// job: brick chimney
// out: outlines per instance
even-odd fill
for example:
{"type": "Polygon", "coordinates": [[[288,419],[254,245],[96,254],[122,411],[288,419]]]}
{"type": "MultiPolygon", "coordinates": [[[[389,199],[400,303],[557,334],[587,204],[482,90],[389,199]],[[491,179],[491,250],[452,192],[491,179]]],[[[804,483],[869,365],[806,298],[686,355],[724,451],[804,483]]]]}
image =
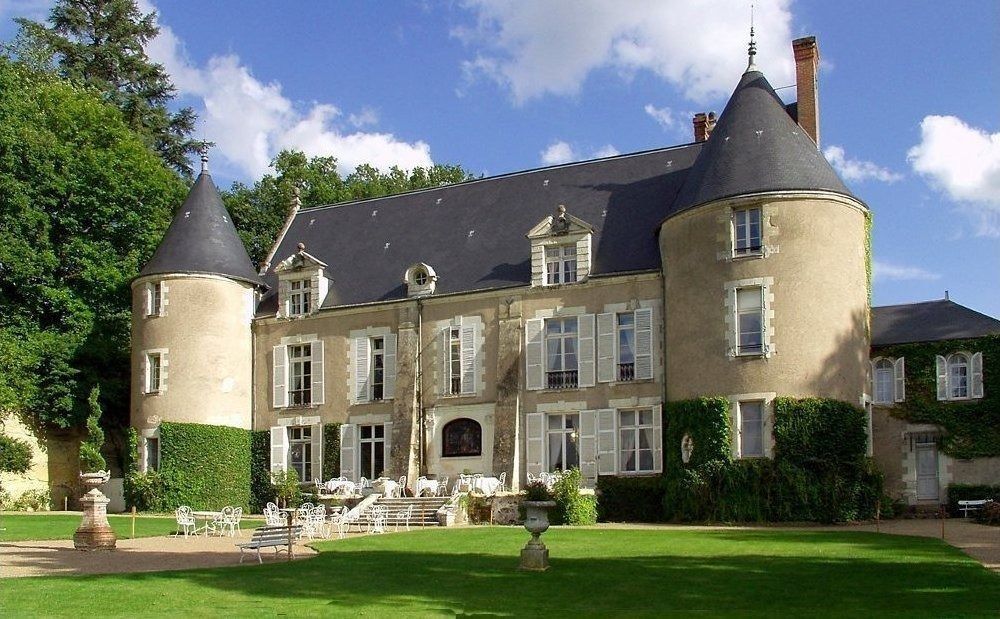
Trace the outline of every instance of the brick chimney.
{"type": "Polygon", "coordinates": [[[695,114],[693,118],[693,122],[694,138],[695,142],[703,142],[707,140],[715,126],[717,120],[715,112],[709,112],[707,116],[704,112],[695,114]]]}
{"type": "Polygon", "coordinates": [[[818,147],[820,143],[818,94],[818,74],[819,52],[815,36],[810,36],[794,40],[792,44],[796,68],[797,111],[798,123],[803,129],[814,141],[818,147]]]}

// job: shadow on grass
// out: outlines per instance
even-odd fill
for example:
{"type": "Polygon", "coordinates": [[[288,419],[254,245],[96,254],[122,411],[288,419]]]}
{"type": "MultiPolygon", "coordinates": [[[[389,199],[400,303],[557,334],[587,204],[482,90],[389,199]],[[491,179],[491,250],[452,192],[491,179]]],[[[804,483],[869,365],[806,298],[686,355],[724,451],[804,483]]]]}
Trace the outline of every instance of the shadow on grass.
{"type": "MultiPolygon", "coordinates": [[[[290,564],[180,572],[73,578],[83,591],[100,598],[102,587],[127,578],[130,595],[141,610],[145,597],[165,591],[174,592],[169,611],[205,612],[207,606],[295,614],[334,612],[423,612],[520,614],[700,611],[745,614],[816,612],[823,614],[910,611],[920,614],[994,614],[1000,607],[1000,579],[951,548],[932,540],[853,533],[750,531],[683,532],[602,530],[551,531],[544,537],[550,549],[552,569],[542,574],[517,571],[517,552],[527,538],[523,531],[486,528],[460,531],[431,531],[322,543],[319,557],[290,564]]],[[[23,580],[12,591],[15,600],[44,594],[23,580]]],[[[34,579],[40,586],[58,579],[34,579]]]]}

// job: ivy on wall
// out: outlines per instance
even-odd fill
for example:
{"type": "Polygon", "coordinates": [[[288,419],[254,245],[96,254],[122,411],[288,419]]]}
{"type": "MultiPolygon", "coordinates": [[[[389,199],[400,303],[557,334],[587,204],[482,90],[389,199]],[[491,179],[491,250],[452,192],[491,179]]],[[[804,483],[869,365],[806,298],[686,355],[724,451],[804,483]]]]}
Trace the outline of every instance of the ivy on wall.
{"type": "Polygon", "coordinates": [[[872,357],[905,358],[905,401],[886,408],[889,414],[912,423],[928,423],[940,426],[946,431],[939,445],[943,452],[956,458],[1000,457],[1000,364],[1000,333],[978,338],[892,345],[873,349],[872,357]],[[946,356],[960,350],[983,353],[983,367],[984,398],[977,400],[951,401],[937,401],[936,379],[936,355],[946,356]]]}
{"type": "Polygon", "coordinates": [[[340,430],[341,424],[337,423],[332,423],[323,425],[323,456],[322,479],[325,481],[340,476],[340,430]]]}
{"type": "Polygon", "coordinates": [[[261,514],[267,503],[275,501],[275,490],[272,484],[270,469],[270,434],[269,430],[251,432],[250,441],[250,507],[252,512],[261,514]]]}

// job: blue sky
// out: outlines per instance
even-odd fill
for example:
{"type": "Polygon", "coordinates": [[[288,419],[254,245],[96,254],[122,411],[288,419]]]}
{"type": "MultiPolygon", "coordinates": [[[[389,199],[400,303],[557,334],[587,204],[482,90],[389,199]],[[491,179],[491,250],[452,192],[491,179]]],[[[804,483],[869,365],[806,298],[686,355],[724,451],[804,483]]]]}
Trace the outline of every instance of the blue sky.
{"type": "MultiPolygon", "coordinates": [[[[217,182],[251,181],[265,171],[270,158],[284,146],[337,156],[345,172],[363,161],[383,167],[457,163],[478,174],[490,175],[551,164],[690,142],[692,114],[721,109],[745,66],[749,3],[742,0],[597,2],[584,0],[494,1],[317,2],[142,0],[143,8],[160,12],[161,36],[148,46],[149,55],[166,66],[180,90],[180,103],[193,106],[201,117],[198,136],[217,142],[211,162],[217,182]]],[[[875,212],[876,305],[941,298],[947,288],[955,301],[1000,317],[1000,2],[756,1],[758,64],[775,87],[794,84],[790,39],[809,34],[817,35],[822,59],[820,82],[821,147],[855,193],[875,212]]],[[[13,35],[12,16],[45,16],[49,0],[0,0],[0,39],[13,35]]],[[[778,91],[793,100],[794,87],[778,91]]]]}

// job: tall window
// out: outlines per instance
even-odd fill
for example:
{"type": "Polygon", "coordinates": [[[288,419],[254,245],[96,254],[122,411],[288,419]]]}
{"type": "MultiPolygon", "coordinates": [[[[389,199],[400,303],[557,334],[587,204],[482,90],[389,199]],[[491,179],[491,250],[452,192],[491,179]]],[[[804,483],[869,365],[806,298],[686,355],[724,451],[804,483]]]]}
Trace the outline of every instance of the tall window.
{"type": "Polygon", "coordinates": [[[578,334],[578,322],[575,318],[553,319],[545,320],[546,367],[547,387],[551,389],[577,388],[578,384],[578,356],[577,352],[578,334]]]}
{"type": "Polygon", "coordinates": [[[954,353],[948,359],[948,380],[949,398],[954,399],[961,399],[969,397],[969,361],[967,356],[962,353],[954,353]]]}
{"type": "Polygon", "coordinates": [[[462,365],[461,328],[454,327],[449,329],[449,347],[450,393],[456,395],[462,393],[462,365]]]}
{"type": "Polygon", "coordinates": [[[874,374],[873,378],[874,388],[874,402],[880,404],[894,403],[894,384],[895,380],[893,363],[888,359],[879,359],[874,365],[874,374]]]}
{"type": "Polygon", "coordinates": [[[308,426],[288,427],[289,445],[289,468],[295,470],[299,477],[300,481],[310,481],[313,477],[311,465],[312,461],[312,427],[308,426]]]}
{"type": "Polygon", "coordinates": [[[311,293],[310,280],[295,280],[290,282],[289,305],[289,316],[299,316],[309,313],[310,309],[310,301],[311,293]]]}
{"type": "Polygon", "coordinates": [[[757,286],[738,289],[736,295],[736,303],[738,339],[738,354],[763,354],[763,324],[762,287],[757,286]]]}
{"type": "Polygon", "coordinates": [[[289,345],[288,350],[288,356],[290,375],[288,401],[290,406],[309,406],[312,402],[312,374],[311,343],[301,345],[289,345]]]}
{"type": "Polygon", "coordinates": [[[635,379],[635,314],[631,312],[617,314],[618,359],[617,376],[617,381],[630,381],[635,379]]]}
{"type": "Polygon", "coordinates": [[[360,444],[361,476],[371,479],[381,476],[385,468],[385,426],[381,424],[374,425],[360,425],[360,444]]]}
{"type": "Polygon", "coordinates": [[[379,401],[384,399],[385,362],[385,339],[382,337],[371,338],[371,366],[370,370],[372,390],[372,400],[379,401]]]}
{"type": "Polygon", "coordinates": [[[144,461],[145,471],[154,471],[159,469],[159,458],[160,454],[159,449],[159,437],[147,437],[145,440],[146,444],[145,451],[145,459],[144,461]]]}
{"type": "Polygon", "coordinates": [[[148,353],[147,359],[146,393],[157,393],[161,391],[162,385],[162,355],[159,353],[148,353]]]}
{"type": "Polygon", "coordinates": [[[160,315],[162,308],[162,283],[158,282],[150,285],[148,292],[149,297],[148,302],[148,316],[156,316],[160,315]]]}
{"type": "Polygon", "coordinates": [[[548,466],[551,471],[563,471],[580,466],[578,446],[579,432],[579,413],[567,413],[565,414],[551,414],[547,416],[547,422],[548,466]]]}
{"type": "Polygon", "coordinates": [[[624,473],[631,473],[652,472],[654,468],[653,447],[655,443],[655,434],[654,415],[652,409],[645,409],[623,410],[619,411],[619,429],[620,471],[624,473]]]}
{"type": "Polygon", "coordinates": [[[572,283],[577,281],[577,251],[575,243],[559,246],[545,248],[545,255],[546,283],[550,285],[566,283],[572,283]]]}
{"type": "Polygon", "coordinates": [[[482,454],[482,427],[476,420],[465,418],[460,418],[447,423],[443,429],[443,442],[442,457],[457,457],[478,456],[482,454]]]}
{"type": "Polygon", "coordinates": [[[761,208],[750,208],[748,209],[738,209],[733,212],[734,240],[734,256],[752,255],[760,253],[762,248],[761,237],[761,208]]]}
{"type": "Polygon", "coordinates": [[[760,457],[764,456],[763,443],[763,402],[759,401],[739,402],[738,409],[740,419],[739,452],[741,457],[760,457]]]}

